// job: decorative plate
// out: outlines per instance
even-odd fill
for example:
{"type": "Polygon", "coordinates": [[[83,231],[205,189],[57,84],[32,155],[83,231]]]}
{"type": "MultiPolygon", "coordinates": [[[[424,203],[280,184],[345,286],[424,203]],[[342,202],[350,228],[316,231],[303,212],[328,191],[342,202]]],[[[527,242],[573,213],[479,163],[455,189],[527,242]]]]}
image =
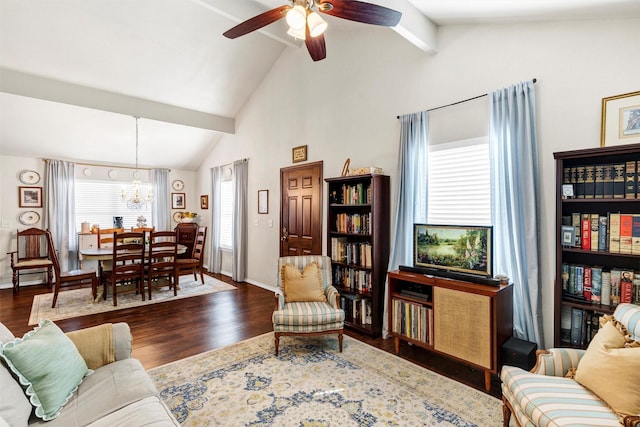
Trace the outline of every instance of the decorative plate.
{"type": "Polygon", "coordinates": [[[26,225],[33,225],[39,222],[40,220],[40,214],[35,211],[26,211],[19,215],[19,220],[21,224],[26,225]]]}
{"type": "Polygon", "coordinates": [[[182,180],[175,180],[172,182],[172,186],[174,190],[179,191],[183,189],[184,188],[184,184],[182,180]]]}
{"type": "Polygon", "coordinates": [[[21,182],[27,185],[34,185],[40,182],[40,177],[39,173],[33,170],[25,170],[20,173],[19,178],[21,182]]]}
{"type": "Polygon", "coordinates": [[[176,222],[180,223],[182,219],[182,213],[179,211],[173,213],[173,220],[176,222]]]}

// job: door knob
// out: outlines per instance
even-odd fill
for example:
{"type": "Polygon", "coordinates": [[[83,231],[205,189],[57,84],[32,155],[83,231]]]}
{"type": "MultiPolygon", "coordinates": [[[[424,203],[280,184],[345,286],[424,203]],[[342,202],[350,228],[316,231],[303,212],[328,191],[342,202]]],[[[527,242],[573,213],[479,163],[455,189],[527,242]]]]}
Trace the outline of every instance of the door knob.
{"type": "Polygon", "coordinates": [[[281,241],[286,241],[288,238],[288,232],[286,227],[284,227],[283,226],[282,231],[281,241]]]}

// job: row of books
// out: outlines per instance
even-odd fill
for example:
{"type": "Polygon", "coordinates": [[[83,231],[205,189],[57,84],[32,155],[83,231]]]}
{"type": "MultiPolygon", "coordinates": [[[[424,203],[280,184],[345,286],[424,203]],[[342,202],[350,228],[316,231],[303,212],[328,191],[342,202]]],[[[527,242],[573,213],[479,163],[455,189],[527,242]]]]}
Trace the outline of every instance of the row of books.
{"type": "Polygon", "coordinates": [[[418,341],[429,344],[433,344],[433,309],[427,306],[394,298],[392,301],[392,332],[397,333],[418,341]]]}
{"type": "Polygon", "coordinates": [[[561,341],[577,348],[585,348],[593,338],[599,329],[600,325],[600,319],[604,314],[588,310],[567,306],[563,306],[561,314],[561,341]]]}
{"type": "Polygon", "coordinates": [[[367,242],[350,242],[344,237],[331,237],[331,257],[332,261],[347,264],[363,267],[370,268],[372,267],[372,245],[367,242]]]}
{"type": "Polygon", "coordinates": [[[579,247],[586,250],[625,254],[640,254],[640,214],[618,213],[608,213],[604,215],[596,213],[573,213],[562,217],[562,241],[565,246],[579,247]],[[572,238],[566,234],[572,231],[576,234],[572,238]]]}
{"type": "Polygon", "coordinates": [[[330,204],[345,204],[349,205],[356,204],[371,204],[372,189],[370,184],[365,185],[364,183],[356,183],[358,184],[350,185],[345,184],[341,186],[341,188],[332,190],[329,195],[330,201],[329,199],[330,204]]]}
{"type": "Polygon", "coordinates": [[[341,306],[345,312],[345,320],[355,323],[359,323],[362,325],[372,325],[372,302],[370,299],[352,295],[341,295],[341,306]]]}
{"type": "Polygon", "coordinates": [[[606,269],[600,266],[591,266],[587,265],[563,263],[561,275],[563,295],[569,298],[573,298],[594,304],[600,304],[608,306],[616,306],[620,303],[631,303],[640,304],[640,273],[629,269],[618,268],[606,269]]]}
{"type": "Polygon", "coordinates": [[[563,170],[563,185],[573,185],[574,193],[574,197],[579,198],[629,198],[631,199],[640,198],[640,180],[638,180],[638,172],[640,172],[640,161],[633,160],[622,163],[593,165],[586,165],[566,167],[563,170]]]}
{"type": "Polygon", "coordinates": [[[351,268],[337,265],[333,267],[333,282],[335,286],[348,289],[362,293],[370,293],[372,288],[371,277],[371,271],[358,270],[351,268]]]}
{"type": "Polygon", "coordinates": [[[361,234],[370,234],[371,213],[359,214],[360,213],[350,214],[343,213],[336,215],[336,231],[340,233],[361,234]]]}

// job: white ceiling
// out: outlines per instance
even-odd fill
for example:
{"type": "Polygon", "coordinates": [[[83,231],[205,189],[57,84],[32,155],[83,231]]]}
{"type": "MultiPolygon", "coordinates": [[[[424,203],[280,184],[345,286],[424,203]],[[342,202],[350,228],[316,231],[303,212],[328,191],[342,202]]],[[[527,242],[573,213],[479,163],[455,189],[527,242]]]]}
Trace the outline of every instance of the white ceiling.
{"type": "MultiPolygon", "coordinates": [[[[280,0],[0,0],[0,155],[70,159],[82,162],[130,165],[135,161],[135,115],[140,117],[140,165],[195,170],[225,132],[233,133],[237,114],[286,48],[302,48],[287,36],[283,20],[266,27],[261,35],[228,40],[221,33],[242,21],[286,2],[280,0]]],[[[374,0],[370,2],[402,10],[403,17],[397,31],[406,37],[407,31],[424,41],[423,50],[430,51],[433,41],[422,36],[439,25],[533,20],[592,19],[640,16],[640,0],[374,0]]],[[[329,25],[354,25],[348,21],[328,17],[329,25]]]]}

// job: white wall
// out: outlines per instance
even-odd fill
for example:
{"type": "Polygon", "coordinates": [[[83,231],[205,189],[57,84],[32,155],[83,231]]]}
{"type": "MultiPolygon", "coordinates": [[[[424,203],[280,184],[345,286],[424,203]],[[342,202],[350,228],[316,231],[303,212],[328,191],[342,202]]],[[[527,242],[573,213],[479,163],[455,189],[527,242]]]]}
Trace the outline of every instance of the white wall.
{"type": "Polygon", "coordinates": [[[626,20],[458,26],[444,27],[439,32],[439,54],[428,56],[407,43],[389,29],[352,25],[343,30],[333,27],[326,32],[327,59],[314,64],[304,49],[287,48],[236,120],[237,133],[222,139],[201,167],[199,183],[206,185],[210,167],[249,157],[249,282],[275,285],[279,238],[278,228],[279,168],[291,166],[291,147],[308,144],[308,161],[324,161],[324,177],[338,176],[346,159],[351,158],[351,166],[380,166],[391,176],[394,202],[399,129],[397,115],[427,109],[485,93],[520,81],[537,78],[537,90],[540,168],[541,262],[545,341],[552,343],[554,260],[554,167],[553,152],[599,146],[601,98],[638,90],[639,57],[633,53],[640,20],[626,20]],[[261,189],[269,189],[269,215],[257,215],[257,192],[261,189]],[[273,220],[274,227],[265,227],[267,219],[273,220]]]}

